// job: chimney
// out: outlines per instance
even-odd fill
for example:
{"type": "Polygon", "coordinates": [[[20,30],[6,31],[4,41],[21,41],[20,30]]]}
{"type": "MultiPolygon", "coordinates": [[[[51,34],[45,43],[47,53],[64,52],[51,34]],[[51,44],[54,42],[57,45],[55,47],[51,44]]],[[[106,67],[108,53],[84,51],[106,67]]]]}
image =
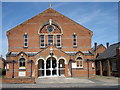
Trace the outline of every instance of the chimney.
{"type": "Polygon", "coordinates": [[[106,45],[107,49],[109,47],[109,43],[107,41],[106,45]]]}
{"type": "Polygon", "coordinates": [[[97,47],[97,43],[96,42],[94,44],[95,50],[96,52],[97,47]]]}

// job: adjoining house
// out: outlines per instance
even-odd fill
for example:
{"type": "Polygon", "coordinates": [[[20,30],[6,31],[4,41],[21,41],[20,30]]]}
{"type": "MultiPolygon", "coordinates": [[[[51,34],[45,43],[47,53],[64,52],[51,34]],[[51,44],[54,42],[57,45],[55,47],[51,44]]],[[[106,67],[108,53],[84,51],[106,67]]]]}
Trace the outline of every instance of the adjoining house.
{"type": "Polygon", "coordinates": [[[2,56],[1,54],[0,59],[0,75],[5,75],[5,60],[2,56]]]}
{"type": "Polygon", "coordinates": [[[0,69],[5,69],[5,60],[2,56],[1,54],[0,59],[0,69]]]}
{"type": "Polygon", "coordinates": [[[97,74],[96,72],[97,75],[110,76],[120,76],[119,70],[120,66],[120,42],[118,43],[116,43],[109,46],[108,47],[103,53],[99,54],[99,55],[95,60],[96,66],[96,70],[97,74]]]}
{"type": "Polygon", "coordinates": [[[94,43],[94,47],[93,48],[92,47],[90,51],[93,55],[94,53],[95,58],[97,58],[100,54],[101,53],[105,51],[106,49],[106,48],[103,44],[97,45],[97,43],[94,43]]]}

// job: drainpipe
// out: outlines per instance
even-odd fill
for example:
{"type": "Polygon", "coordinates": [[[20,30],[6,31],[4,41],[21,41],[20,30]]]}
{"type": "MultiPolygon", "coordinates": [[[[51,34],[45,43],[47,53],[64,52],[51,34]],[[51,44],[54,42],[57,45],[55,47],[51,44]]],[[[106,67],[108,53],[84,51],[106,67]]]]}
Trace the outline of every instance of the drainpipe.
{"type": "Polygon", "coordinates": [[[70,60],[70,68],[71,78],[72,76],[72,61],[74,60],[70,59],[69,62],[70,60]]]}
{"type": "Polygon", "coordinates": [[[33,60],[30,60],[29,62],[31,65],[31,70],[30,77],[32,77],[32,66],[33,60]]]}
{"type": "Polygon", "coordinates": [[[91,60],[87,59],[86,60],[88,68],[88,79],[90,79],[89,67],[89,61],[91,60]]]}
{"type": "Polygon", "coordinates": [[[12,68],[13,66],[12,73],[12,78],[14,78],[14,66],[15,60],[12,60],[12,68]]]}

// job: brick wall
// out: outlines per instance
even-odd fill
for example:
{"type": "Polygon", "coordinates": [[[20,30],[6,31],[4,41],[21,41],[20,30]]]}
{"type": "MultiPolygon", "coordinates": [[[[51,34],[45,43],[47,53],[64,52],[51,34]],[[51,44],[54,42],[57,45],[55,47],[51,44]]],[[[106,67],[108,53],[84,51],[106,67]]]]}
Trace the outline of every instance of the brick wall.
{"type": "MultiPolygon", "coordinates": [[[[7,32],[8,40],[8,51],[14,52],[18,52],[22,51],[27,52],[37,52],[41,50],[40,47],[40,38],[38,32],[40,27],[44,22],[49,20],[51,18],[56,22],[61,26],[63,31],[62,38],[62,50],[65,51],[79,51],[77,50],[85,51],[89,50],[91,47],[91,42],[92,32],[86,28],[69,19],[61,14],[51,9],[47,9],[44,13],[39,14],[39,16],[36,16],[23,23],[12,29],[7,32]],[[28,48],[23,48],[24,44],[24,39],[23,37],[26,32],[28,35],[28,48]],[[75,32],[77,36],[77,42],[78,48],[73,48],[73,39],[72,37],[75,32]],[[56,14],[56,16],[52,16],[50,17],[48,14],[52,13],[50,14],[56,14]],[[30,24],[33,23],[35,24],[30,24]]],[[[48,41],[47,37],[49,36],[45,35],[45,41],[48,41]]],[[[54,35],[55,37],[57,36],[55,35],[54,35]]],[[[46,43],[47,45],[47,42],[46,43]]]]}
{"type": "Polygon", "coordinates": [[[2,81],[2,83],[13,83],[18,84],[16,83],[21,84],[22,83],[23,84],[27,84],[32,83],[30,84],[35,84],[35,78],[3,78],[2,81]]]}

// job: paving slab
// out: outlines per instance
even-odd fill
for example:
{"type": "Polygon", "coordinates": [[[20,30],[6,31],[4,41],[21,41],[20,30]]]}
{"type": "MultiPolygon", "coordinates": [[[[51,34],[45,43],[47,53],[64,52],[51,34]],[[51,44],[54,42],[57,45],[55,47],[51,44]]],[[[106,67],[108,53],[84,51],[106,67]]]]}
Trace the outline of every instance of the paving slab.
{"type": "Polygon", "coordinates": [[[116,77],[115,79],[113,78],[114,79],[109,78],[109,79],[105,77],[104,78],[102,77],[97,77],[94,79],[88,79],[78,78],[74,78],[58,77],[44,77],[39,78],[34,79],[36,80],[36,84],[2,84],[2,88],[91,88],[89,87],[95,88],[99,88],[97,87],[103,88],[101,87],[106,88],[104,87],[109,88],[118,88],[118,83],[116,77]]]}
{"type": "Polygon", "coordinates": [[[36,83],[43,84],[56,83],[64,83],[62,84],[67,83],[95,83],[92,81],[87,79],[73,78],[59,77],[47,77],[49,78],[45,77],[47,78],[36,78],[36,83]]]}

